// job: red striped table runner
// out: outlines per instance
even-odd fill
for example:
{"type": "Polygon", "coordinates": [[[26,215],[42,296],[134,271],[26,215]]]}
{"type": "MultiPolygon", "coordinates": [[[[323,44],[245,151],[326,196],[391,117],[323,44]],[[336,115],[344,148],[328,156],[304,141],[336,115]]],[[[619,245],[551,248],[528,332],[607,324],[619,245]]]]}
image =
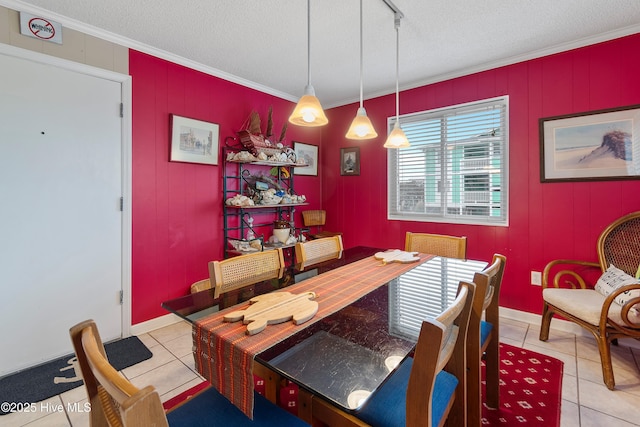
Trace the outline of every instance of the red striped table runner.
{"type": "Polygon", "coordinates": [[[198,320],[193,326],[194,354],[197,371],[248,416],[252,419],[253,405],[253,362],[254,356],[302,329],[345,307],[375,289],[433,257],[432,255],[420,254],[420,261],[407,264],[396,263],[384,264],[372,256],[338,268],[287,287],[285,291],[297,294],[312,291],[316,293],[316,300],[319,304],[318,313],[309,321],[300,325],[294,325],[291,321],[268,326],[262,332],[251,336],[246,334],[246,326],[241,322],[223,322],[223,316],[228,312],[244,308],[248,303],[231,307],[198,320]]]}

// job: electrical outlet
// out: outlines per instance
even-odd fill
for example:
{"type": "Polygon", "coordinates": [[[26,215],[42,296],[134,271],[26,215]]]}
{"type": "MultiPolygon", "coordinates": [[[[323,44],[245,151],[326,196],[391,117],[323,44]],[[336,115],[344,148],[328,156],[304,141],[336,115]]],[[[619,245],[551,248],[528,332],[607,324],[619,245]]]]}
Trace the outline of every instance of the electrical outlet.
{"type": "Polygon", "coordinates": [[[542,273],[538,271],[531,271],[531,283],[532,285],[541,286],[542,280],[542,273]]]}

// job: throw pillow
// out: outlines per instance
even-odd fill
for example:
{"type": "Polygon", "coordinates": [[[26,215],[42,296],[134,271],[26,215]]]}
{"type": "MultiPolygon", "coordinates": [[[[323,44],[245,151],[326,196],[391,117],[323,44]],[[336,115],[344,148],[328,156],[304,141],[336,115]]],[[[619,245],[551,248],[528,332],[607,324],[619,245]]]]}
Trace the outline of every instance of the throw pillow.
{"type": "MultiPolygon", "coordinates": [[[[616,290],[620,287],[632,284],[640,283],[640,280],[633,277],[611,264],[604,274],[599,278],[594,289],[606,297],[616,290]]],[[[626,291],[618,295],[614,300],[618,305],[623,305],[632,298],[640,297],[640,290],[636,289],[634,290],[626,291]]],[[[634,306],[637,310],[638,305],[634,306]]]]}

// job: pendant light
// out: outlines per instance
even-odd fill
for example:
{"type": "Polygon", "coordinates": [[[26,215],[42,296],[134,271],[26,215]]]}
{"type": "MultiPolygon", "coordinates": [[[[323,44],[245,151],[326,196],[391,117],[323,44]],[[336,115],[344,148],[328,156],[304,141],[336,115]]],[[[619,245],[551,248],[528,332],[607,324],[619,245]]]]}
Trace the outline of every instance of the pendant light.
{"type": "Polygon", "coordinates": [[[366,113],[366,111],[363,105],[363,15],[362,0],[360,0],[360,105],[357,111],[357,115],[353,120],[349,129],[345,136],[349,139],[365,140],[377,137],[378,135],[366,113]]]}
{"type": "Polygon", "coordinates": [[[396,118],[393,130],[388,136],[383,147],[388,148],[405,148],[411,146],[406,136],[400,127],[399,114],[399,30],[401,17],[396,11],[394,19],[396,34],[396,118]]]}
{"type": "Polygon", "coordinates": [[[310,82],[310,0],[307,0],[307,19],[308,35],[307,40],[308,66],[307,70],[308,74],[307,84],[305,88],[304,94],[299,100],[293,112],[289,118],[289,122],[295,125],[310,127],[322,126],[327,124],[328,120],[317,97],[315,95],[315,91],[310,82]]]}

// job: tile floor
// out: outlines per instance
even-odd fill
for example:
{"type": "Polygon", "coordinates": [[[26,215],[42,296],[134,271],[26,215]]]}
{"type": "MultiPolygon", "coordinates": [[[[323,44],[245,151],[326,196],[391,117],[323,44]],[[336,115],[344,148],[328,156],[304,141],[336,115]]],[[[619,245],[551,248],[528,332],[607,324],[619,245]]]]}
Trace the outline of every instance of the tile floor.
{"type": "MultiPolygon", "coordinates": [[[[551,330],[549,342],[544,343],[538,340],[539,326],[503,318],[501,322],[501,341],[515,346],[522,347],[558,358],[564,362],[561,427],[583,427],[608,426],[613,427],[640,426],[640,350],[622,345],[612,348],[616,381],[616,391],[609,391],[602,383],[599,356],[595,342],[592,338],[555,330],[551,330]]],[[[164,401],[200,383],[202,379],[194,370],[194,364],[191,352],[191,329],[189,323],[181,322],[139,336],[153,353],[153,358],[123,370],[124,375],[139,387],[154,384],[164,401]]],[[[88,413],[81,410],[86,399],[84,387],[80,387],[37,404],[35,413],[12,414],[0,417],[0,424],[6,427],[19,426],[76,427],[89,425],[88,413]]]]}

